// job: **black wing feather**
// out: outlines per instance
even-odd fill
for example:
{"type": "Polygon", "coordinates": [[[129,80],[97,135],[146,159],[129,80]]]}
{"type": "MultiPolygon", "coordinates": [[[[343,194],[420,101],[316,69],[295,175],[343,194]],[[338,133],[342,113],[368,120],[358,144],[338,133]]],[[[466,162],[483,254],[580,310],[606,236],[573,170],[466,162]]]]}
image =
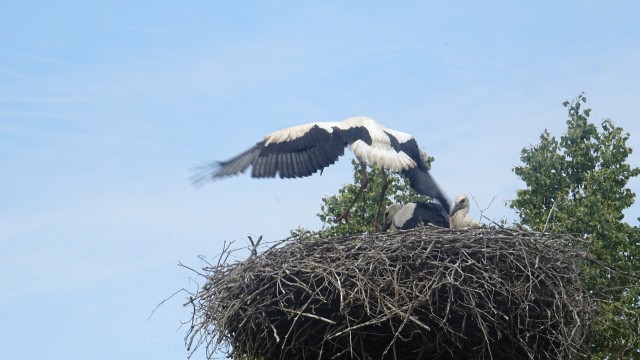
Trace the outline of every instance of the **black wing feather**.
{"type": "Polygon", "coordinates": [[[372,139],[366,127],[362,126],[357,126],[349,128],[343,130],[339,130],[341,135],[345,140],[347,144],[350,144],[357,140],[361,140],[369,145],[372,145],[372,139]]]}
{"type": "Polygon", "coordinates": [[[441,204],[430,202],[418,202],[415,209],[414,213],[426,223],[427,223],[442,227],[449,228],[449,216],[447,212],[441,204]]]}
{"type": "MultiPolygon", "coordinates": [[[[385,133],[388,137],[390,142],[390,146],[395,150],[398,152],[402,151],[400,144],[396,137],[389,133],[390,132],[385,131],[385,133]]],[[[416,160],[414,159],[413,159],[414,161],[416,160]]]]}
{"type": "MultiPolygon", "coordinates": [[[[419,169],[423,171],[427,171],[429,170],[426,165],[422,159],[419,147],[415,139],[413,138],[408,141],[403,143],[396,142],[398,147],[397,150],[402,151],[405,153],[415,161],[419,169]]],[[[391,134],[389,138],[392,138],[391,134]]]]}
{"type": "Polygon", "coordinates": [[[334,127],[330,131],[315,124],[304,135],[288,141],[267,143],[265,139],[248,150],[229,160],[207,165],[200,179],[214,179],[233,175],[244,172],[248,167],[252,166],[251,176],[255,178],[264,178],[269,177],[292,178],[309,176],[336,162],[344,153],[346,147],[351,143],[357,140],[362,140],[371,146],[372,140],[366,128],[362,126],[356,126],[346,129],[334,127]]]}
{"type": "Polygon", "coordinates": [[[418,168],[411,168],[402,172],[410,181],[410,186],[417,192],[435,199],[446,209],[451,209],[448,201],[443,193],[430,175],[428,171],[424,171],[418,168]]]}
{"type": "Polygon", "coordinates": [[[349,144],[339,128],[334,128],[332,133],[316,125],[308,130],[303,136],[289,141],[278,143],[272,143],[265,145],[262,141],[258,156],[253,160],[252,165],[260,170],[252,173],[252,177],[274,177],[278,175],[282,178],[292,178],[309,176],[336,162],[340,156],[344,155],[344,149],[349,144]]]}
{"type": "Polygon", "coordinates": [[[400,228],[402,230],[406,230],[414,228],[420,225],[432,224],[440,227],[449,228],[449,217],[443,206],[437,203],[431,202],[417,202],[412,215],[400,228]]]}
{"type": "Polygon", "coordinates": [[[244,172],[259,156],[260,152],[261,143],[259,143],[244,152],[229,160],[225,161],[215,161],[197,168],[195,173],[190,178],[193,185],[197,187],[202,186],[205,182],[219,178],[233,175],[244,172]]]}
{"type": "Polygon", "coordinates": [[[260,152],[261,142],[251,148],[235,157],[227,161],[216,162],[214,166],[214,170],[211,175],[214,178],[229,176],[244,172],[255,160],[259,156],[260,152]]]}
{"type": "MultiPolygon", "coordinates": [[[[421,153],[416,140],[412,138],[408,141],[402,143],[398,143],[399,149],[404,152],[416,162],[417,166],[403,171],[403,174],[410,180],[410,186],[419,193],[430,197],[437,200],[447,211],[450,209],[450,205],[444,194],[440,189],[431,176],[428,168],[422,159],[421,153]]],[[[389,138],[393,138],[391,134],[389,138]]]]}

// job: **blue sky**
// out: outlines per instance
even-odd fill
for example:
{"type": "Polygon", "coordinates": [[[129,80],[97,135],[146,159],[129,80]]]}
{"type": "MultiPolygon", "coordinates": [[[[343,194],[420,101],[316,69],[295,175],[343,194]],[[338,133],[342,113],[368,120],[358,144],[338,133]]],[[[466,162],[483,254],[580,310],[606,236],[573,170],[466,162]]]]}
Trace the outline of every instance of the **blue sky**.
{"type": "MultiPolygon", "coordinates": [[[[333,194],[351,179],[349,155],[321,175],[298,180],[254,180],[246,176],[216,182],[196,191],[187,180],[191,168],[203,161],[224,160],[241,152],[274,130],[312,121],[336,121],[355,115],[371,116],[388,127],[413,134],[428,153],[436,158],[432,173],[450,198],[463,191],[473,195],[482,208],[496,198],[484,214],[495,219],[516,217],[504,204],[522,185],[510,169],[519,164],[520,149],[536,142],[544,128],[559,136],[565,127],[566,111],[560,104],[585,90],[594,123],[606,116],[632,134],[628,144],[638,151],[640,143],[640,66],[640,5],[633,1],[445,2],[322,1],[318,2],[254,1],[236,2],[14,1],[0,6],[0,275],[0,347],[3,359],[179,359],[186,358],[180,321],[189,318],[181,295],[167,302],[148,320],[155,305],[180,288],[196,289],[190,273],[176,265],[179,261],[194,267],[202,266],[197,255],[215,256],[225,240],[243,243],[247,235],[264,235],[266,240],[278,240],[300,225],[315,230],[321,226],[317,218],[322,196],[333,194]]],[[[636,203],[626,214],[635,226],[640,208],[636,203]]],[[[628,185],[637,193],[640,189],[637,178],[628,185]]],[[[628,161],[640,167],[637,152],[628,161]]],[[[477,206],[470,213],[479,217],[477,206]]]]}

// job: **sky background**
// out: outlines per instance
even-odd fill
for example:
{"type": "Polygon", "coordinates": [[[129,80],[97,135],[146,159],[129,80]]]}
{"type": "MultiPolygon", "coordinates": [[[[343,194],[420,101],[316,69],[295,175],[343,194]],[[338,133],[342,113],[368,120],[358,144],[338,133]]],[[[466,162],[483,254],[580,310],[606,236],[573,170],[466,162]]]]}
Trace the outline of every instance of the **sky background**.
{"type": "MultiPolygon", "coordinates": [[[[472,194],[481,206],[489,218],[515,220],[516,216],[505,204],[523,185],[513,173],[523,147],[536,143],[544,128],[559,137],[565,128],[566,110],[561,104],[585,91],[595,124],[607,116],[632,135],[627,144],[638,151],[640,143],[640,21],[640,3],[633,1],[452,1],[327,1],[309,2],[265,1],[135,1],[25,1],[7,1],[0,6],[0,355],[5,359],[186,359],[182,321],[189,318],[189,308],[183,308],[185,293],[170,299],[149,318],[156,305],[180,288],[196,290],[193,274],[177,265],[178,261],[198,269],[203,265],[198,255],[213,259],[226,240],[244,244],[247,235],[264,235],[266,242],[283,238],[299,225],[317,231],[321,199],[352,180],[350,154],[319,176],[296,180],[255,180],[246,175],[212,183],[197,191],[189,184],[190,169],[204,161],[229,159],[277,129],[315,121],[337,121],[357,114],[372,117],[388,127],[413,134],[424,149],[435,158],[432,173],[450,199],[459,193],[472,194]]],[[[637,226],[640,209],[637,203],[627,211],[627,221],[637,226]]],[[[638,194],[640,181],[635,178],[628,186],[638,194]]],[[[640,167],[637,151],[627,161],[640,167]]],[[[479,208],[472,206],[471,215],[479,218],[479,208]]]]}

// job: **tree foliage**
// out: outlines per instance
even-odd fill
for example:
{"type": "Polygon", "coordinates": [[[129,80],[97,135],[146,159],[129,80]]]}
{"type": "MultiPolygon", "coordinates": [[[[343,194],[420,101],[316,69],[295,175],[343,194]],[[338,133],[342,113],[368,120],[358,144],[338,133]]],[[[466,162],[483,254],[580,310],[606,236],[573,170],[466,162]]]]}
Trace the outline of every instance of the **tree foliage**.
{"type": "MultiPolygon", "coordinates": [[[[381,225],[383,211],[392,203],[407,203],[413,201],[429,201],[430,198],[420,194],[411,189],[406,178],[398,173],[386,171],[388,186],[381,205],[380,218],[376,218],[379,201],[383,186],[383,178],[380,168],[367,165],[367,174],[368,184],[364,191],[351,210],[347,221],[336,222],[336,220],[353,201],[362,183],[360,162],[352,160],[354,172],[353,183],[348,184],[339,189],[338,194],[330,196],[326,196],[322,199],[321,212],[316,214],[323,223],[322,232],[328,236],[350,235],[374,231],[373,220],[381,225]]],[[[429,168],[433,158],[429,156],[426,163],[429,168]]]]}
{"type": "Polygon", "coordinates": [[[638,274],[640,270],[640,229],[623,221],[624,211],[634,203],[635,195],[627,186],[628,180],[640,174],[640,168],[633,168],[626,162],[633,149],[625,145],[630,135],[607,118],[602,121],[599,128],[589,121],[591,109],[583,108],[587,98],[582,94],[571,102],[567,101],[562,104],[568,109],[567,130],[558,140],[546,130],[542,133],[538,145],[522,149],[521,158],[523,165],[515,167],[513,171],[525,182],[527,188],[518,191],[510,206],[518,212],[521,222],[533,230],[573,234],[585,240],[584,246],[597,261],[606,265],[611,271],[604,271],[602,266],[588,266],[584,272],[584,280],[588,287],[600,299],[597,318],[593,323],[592,353],[594,358],[640,358],[640,297],[638,277],[629,274],[638,274]]]}

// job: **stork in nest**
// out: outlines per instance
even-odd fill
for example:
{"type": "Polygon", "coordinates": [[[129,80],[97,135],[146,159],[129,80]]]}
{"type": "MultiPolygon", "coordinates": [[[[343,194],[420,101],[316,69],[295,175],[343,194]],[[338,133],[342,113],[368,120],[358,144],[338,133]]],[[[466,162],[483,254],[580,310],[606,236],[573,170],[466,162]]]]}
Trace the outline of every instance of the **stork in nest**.
{"type": "Polygon", "coordinates": [[[412,229],[420,225],[427,225],[429,224],[445,228],[450,228],[449,215],[445,209],[440,204],[433,202],[412,202],[403,205],[397,204],[391,204],[384,213],[384,224],[381,232],[412,229]]]}

